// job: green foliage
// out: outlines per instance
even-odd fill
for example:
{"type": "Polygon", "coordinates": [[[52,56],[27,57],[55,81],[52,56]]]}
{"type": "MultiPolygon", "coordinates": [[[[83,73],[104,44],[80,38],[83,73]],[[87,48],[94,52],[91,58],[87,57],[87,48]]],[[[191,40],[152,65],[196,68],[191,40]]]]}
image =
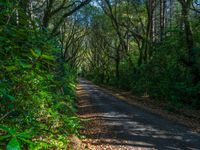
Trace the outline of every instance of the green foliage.
{"type": "Polygon", "coordinates": [[[21,150],[20,145],[17,139],[18,138],[12,138],[9,142],[6,149],[9,150],[21,150]]]}
{"type": "Polygon", "coordinates": [[[13,4],[7,2],[5,3],[0,3],[0,7],[4,8],[0,16],[0,99],[0,147],[10,150],[31,149],[66,149],[68,142],[68,136],[71,134],[78,134],[79,124],[79,119],[75,114],[74,102],[76,82],[76,71],[60,60],[60,51],[57,39],[49,38],[50,34],[45,31],[40,29],[34,22],[30,25],[31,21],[22,8],[18,8],[19,14],[24,16],[24,23],[22,19],[18,25],[14,17],[13,19],[11,13],[15,8],[13,4]]]}
{"type": "Polygon", "coordinates": [[[9,141],[6,147],[7,150],[20,150],[21,148],[20,142],[19,142],[20,140],[25,143],[27,143],[31,145],[34,144],[32,141],[29,140],[32,138],[31,134],[31,130],[26,130],[23,132],[19,133],[15,130],[17,129],[10,129],[10,128],[6,126],[2,126],[1,124],[0,129],[6,132],[7,134],[0,137],[0,141],[4,141],[9,139],[9,141]]]}
{"type": "MultiPolygon", "coordinates": [[[[193,75],[190,69],[182,63],[182,59],[187,50],[180,46],[179,45],[178,40],[170,38],[165,40],[166,41],[159,46],[156,46],[155,53],[150,62],[137,68],[133,79],[132,86],[132,91],[141,94],[141,95],[146,94],[156,99],[168,101],[170,105],[173,104],[176,108],[180,108],[183,104],[193,106],[191,107],[199,108],[199,82],[193,84],[193,75]]],[[[197,55],[194,56],[197,57],[197,55]]],[[[197,63],[197,61],[194,62],[197,63]]]]}
{"type": "MultiPolygon", "coordinates": [[[[192,51],[192,58],[190,58],[194,64],[192,66],[188,66],[186,62],[188,58],[188,49],[183,45],[179,30],[175,28],[173,31],[169,31],[172,36],[166,36],[162,42],[154,43],[151,50],[153,54],[147,63],[138,64],[138,52],[131,52],[128,56],[121,60],[119,70],[120,68],[120,78],[116,80],[115,73],[115,64],[111,62],[106,69],[102,70],[102,68],[92,69],[85,74],[87,78],[91,79],[100,84],[106,84],[118,87],[127,90],[131,90],[135,94],[142,96],[148,96],[156,100],[160,101],[164,101],[167,105],[166,109],[172,111],[172,110],[182,108],[186,106],[190,108],[196,109],[200,109],[200,102],[199,98],[200,92],[200,83],[199,79],[200,75],[200,62],[199,64],[200,56],[200,52],[199,48],[194,48],[192,51]],[[108,73],[104,75],[103,81],[101,76],[103,71],[108,73]],[[194,73],[197,75],[196,79],[194,83],[194,73]]],[[[197,32],[194,37],[198,36],[197,32]]],[[[133,47],[136,49],[138,47],[133,47]]]]}

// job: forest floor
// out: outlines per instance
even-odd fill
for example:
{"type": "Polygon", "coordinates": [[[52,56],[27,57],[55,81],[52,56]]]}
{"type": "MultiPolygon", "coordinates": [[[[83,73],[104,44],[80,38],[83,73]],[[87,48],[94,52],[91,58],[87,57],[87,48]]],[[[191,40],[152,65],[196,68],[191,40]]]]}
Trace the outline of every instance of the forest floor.
{"type": "Polygon", "coordinates": [[[112,90],[108,90],[95,85],[88,81],[81,79],[77,90],[78,105],[79,111],[79,115],[84,121],[83,122],[84,127],[80,132],[86,137],[82,140],[84,144],[87,149],[96,150],[117,150],[150,149],[173,150],[177,149],[178,150],[196,150],[200,149],[200,134],[189,128],[188,127],[168,118],[163,116],[161,112],[155,113],[155,112],[140,106],[134,98],[135,97],[130,98],[138,104],[130,103],[130,99],[124,97],[126,96],[120,96],[120,94],[112,90]]]}

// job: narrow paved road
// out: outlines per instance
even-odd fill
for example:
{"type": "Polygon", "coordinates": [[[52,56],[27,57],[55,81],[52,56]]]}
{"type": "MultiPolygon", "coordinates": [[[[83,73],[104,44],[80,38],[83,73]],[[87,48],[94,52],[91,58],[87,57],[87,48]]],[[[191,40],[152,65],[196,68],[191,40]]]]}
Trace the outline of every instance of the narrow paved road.
{"type": "Polygon", "coordinates": [[[102,91],[96,86],[85,80],[81,79],[77,91],[79,99],[79,113],[81,117],[88,119],[92,122],[90,124],[86,129],[82,130],[86,137],[86,142],[89,143],[91,149],[99,150],[103,149],[107,150],[111,149],[122,150],[149,149],[172,150],[200,150],[200,135],[191,131],[191,130],[184,126],[173,122],[153,113],[135,106],[130,105],[127,103],[118,99],[115,97],[102,91]]]}

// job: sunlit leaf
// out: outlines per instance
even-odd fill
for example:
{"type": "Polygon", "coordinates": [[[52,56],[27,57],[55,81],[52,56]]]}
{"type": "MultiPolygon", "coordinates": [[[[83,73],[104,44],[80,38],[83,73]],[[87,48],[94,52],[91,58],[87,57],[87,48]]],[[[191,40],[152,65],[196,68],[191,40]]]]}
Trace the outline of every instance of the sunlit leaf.
{"type": "Polygon", "coordinates": [[[6,150],[21,150],[20,145],[20,144],[17,139],[16,137],[13,137],[9,142],[6,148],[6,150]]]}
{"type": "Polygon", "coordinates": [[[43,58],[47,60],[49,60],[54,61],[55,59],[53,56],[45,55],[43,53],[42,58],[43,58]]]}
{"type": "Polygon", "coordinates": [[[35,52],[35,51],[31,49],[31,52],[34,57],[39,57],[41,55],[35,52]]]}
{"type": "Polygon", "coordinates": [[[16,66],[6,66],[5,68],[7,69],[5,70],[9,72],[18,70],[16,66]]]}

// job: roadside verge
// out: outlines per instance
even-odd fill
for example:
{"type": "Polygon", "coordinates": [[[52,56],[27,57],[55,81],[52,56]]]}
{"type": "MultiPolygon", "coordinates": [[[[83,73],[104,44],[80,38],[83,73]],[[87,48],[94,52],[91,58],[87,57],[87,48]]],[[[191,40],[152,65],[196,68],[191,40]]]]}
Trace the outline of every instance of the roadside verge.
{"type": "Polygon", "coordinates": [[[174,122],[182,124],[187,126],[193,130],[194,131],[200,133],[200,110],[179,109],[174,109],[171,111],[167,110],[167,104],[161,101],[157,101],[149,98],[150,97],[141,97],[135,96],[130,92],[129,92],[111,87],[110,86],[100,85],[96,85],[90,81],[87,81],[93,84],[97,88],[102,91],[106,93],[116,97],[120,100],[124,101],[131,105],[134,105],[149,111],[155,114],[161,115],[163,117],[173,121],[174,122]]]}

